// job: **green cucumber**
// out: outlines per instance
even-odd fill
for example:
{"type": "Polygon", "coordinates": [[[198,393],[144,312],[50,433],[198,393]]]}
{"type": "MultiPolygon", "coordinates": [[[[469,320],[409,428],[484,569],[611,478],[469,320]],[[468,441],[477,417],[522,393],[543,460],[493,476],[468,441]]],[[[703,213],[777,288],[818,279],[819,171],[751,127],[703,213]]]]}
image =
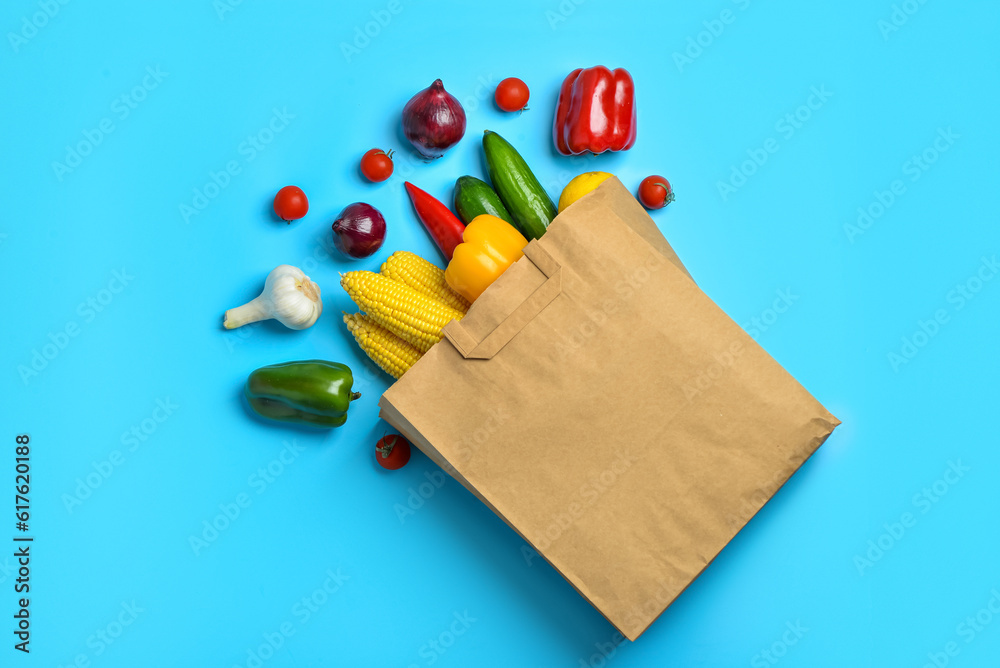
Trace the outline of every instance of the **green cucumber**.
{"type": "Polygon", "coordinates": [[[510,143],[494,132],[486,130],[483,139],[483,146],[490,178],[498,195],[514,219],[514,224],[524,236],[530,240],[539,238],[556,215],[557,209],[550,198],[523,159],[510,143]]]}
{"type": "Polygon", "coordinates": [[[487,183],[473,176],[463,176],[456,180],[454,199],[454,205],[460,219],[467,225],[478,215],[488,214],[500,218],[513,225],[514,221],[497,194],[487,183]]]}

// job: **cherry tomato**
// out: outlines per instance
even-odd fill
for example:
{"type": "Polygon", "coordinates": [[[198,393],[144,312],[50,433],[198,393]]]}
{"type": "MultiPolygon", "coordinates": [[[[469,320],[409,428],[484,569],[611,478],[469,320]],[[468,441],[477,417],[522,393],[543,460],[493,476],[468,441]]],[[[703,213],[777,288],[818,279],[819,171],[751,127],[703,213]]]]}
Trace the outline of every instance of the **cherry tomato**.
{"type": "Polygon", "coordinates": [[[647,209],[659,209],[664,207],[675,199],[674,194],[668,181],[664,177],[657,175],[651,175],[643,180],[638,189],[638,199],[647,209]]]}
{"type": "Polygon", "coordinates": [[[390,470],[395,470],[401,468],[409,461],[410,457],[411,447],[407,440],[397,434],[391,434],[380,439],[376,445],[376,461],[384,468],[390,470]]]}
{"type": "Polygon", "coordinates": [[[373,182],[381,182],[386,180],[393,172],[394,166],[392,160],[393,150],[386,152],[376,148],[366,152],[362,158],[360,165],[361,172],[368,179],[373,182]]]}
{"type": "Polygon", "coordinates": [[[495,100],[497,105],[501,110],[510,112],[527,110],[526,106],[529,99],[529,90],[526,84],[521,80],[517,78],[507,78],[500,82],[497,87],[495,93],[495,100]]]}
{"type": "Polygon", "coordinates": [[[302,190],[296,186],[286,186],[279,190],[274,199],[273,207],[276,214],[283,220],[289,223],[293,220],[299,219],[305,216],[308,210],[308,202],[306,196],[302,190]]]}

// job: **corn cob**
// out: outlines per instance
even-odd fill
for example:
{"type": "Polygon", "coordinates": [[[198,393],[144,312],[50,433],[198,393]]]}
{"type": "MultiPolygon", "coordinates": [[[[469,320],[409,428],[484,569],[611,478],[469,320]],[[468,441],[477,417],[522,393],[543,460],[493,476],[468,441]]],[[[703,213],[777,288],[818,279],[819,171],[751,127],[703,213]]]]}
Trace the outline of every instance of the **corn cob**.
{"type": "Polygon", "coordinates": [[[415,347],[422,354],[442,338],[441,329],[452,319],[460,320],[464,314],[424,295],[404,284],[370,271],[352,271],[341,275],[341,285],[362,311],[380,325],[415,347]]]}
{"type": "Polygon", "coordinates": [[[468,301],[449,287],[444,278],[444,271],[432,263],[413,253],[406,251],[396,251],[381,265],[381,273],[385,276],[405,284],[423,294],[463,313],[467,312],[470,305],[468,301]]]}
{"type": "Polygon", "coordinates": [[[359,313],[353,314],[344,313],[343,320],[362,350],[384,371],[398,379],[421,357],[422,353],[408,343],[378,324],[368,317],[359,313]]]}

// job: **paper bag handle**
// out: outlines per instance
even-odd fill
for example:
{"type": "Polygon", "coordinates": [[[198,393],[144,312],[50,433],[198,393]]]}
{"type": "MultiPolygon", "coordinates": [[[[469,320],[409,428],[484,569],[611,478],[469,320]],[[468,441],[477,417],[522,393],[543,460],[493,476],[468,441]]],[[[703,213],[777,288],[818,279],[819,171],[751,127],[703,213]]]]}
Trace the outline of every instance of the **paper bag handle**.
{"type": "Polygon", "coordinates": [[[510,314],[480,341],[465,328],[462,321],[454,320],[443,327],[443,334],[465,359],[490,359],[500,351],[525,325],[536,317],[561,291],[561,267],[543,247],[536,240],[532,240],[524,249],[524,254],[530,261],[547,279],[510,314]]]}

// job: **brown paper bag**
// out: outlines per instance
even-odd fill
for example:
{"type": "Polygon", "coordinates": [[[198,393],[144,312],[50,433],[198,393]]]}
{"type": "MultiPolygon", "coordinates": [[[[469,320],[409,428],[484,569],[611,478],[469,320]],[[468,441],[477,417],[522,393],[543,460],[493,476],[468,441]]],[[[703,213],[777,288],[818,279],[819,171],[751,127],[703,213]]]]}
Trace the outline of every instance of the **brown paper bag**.
{"type": "Polygon", "coordinates": [[[617,179],[610,179],[557,217],[541,238],[477,300],[464,320],[448,323],[442,340],[382,396],[380,415],[490,507],[544,557],[625,636],[633,640],[679,595],[837,426],[839,422],[695,285],[651,219],[617,179]]]}

